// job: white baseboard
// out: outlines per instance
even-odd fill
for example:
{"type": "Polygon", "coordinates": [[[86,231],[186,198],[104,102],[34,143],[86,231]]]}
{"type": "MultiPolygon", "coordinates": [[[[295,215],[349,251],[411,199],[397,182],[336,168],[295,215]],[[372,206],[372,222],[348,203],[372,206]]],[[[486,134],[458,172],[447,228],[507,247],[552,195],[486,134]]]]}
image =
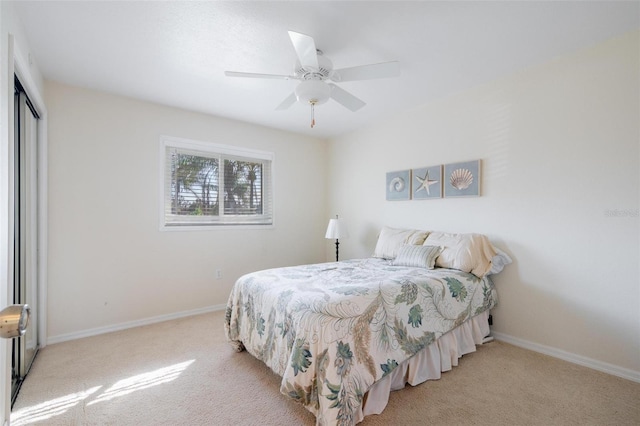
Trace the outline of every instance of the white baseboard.
{"type": "Polygon", "coordinates": [[[557,358],[576,364],[609,374],[640,383],[640,372],[628,369],[568,352],[562,350],[521,339],[505,334],[492,331],[492,335],[498,340],[520,347],[557,358]]]}
{"type": "Polygon", "coordinates": [[[214,305],[207,307],[186,311],[163,315],[106,326],[53,336],[48,336],[46,344],[48,345],[107,333],[160,322],[217,311],[224,310],[227,305],[214,305]]]}

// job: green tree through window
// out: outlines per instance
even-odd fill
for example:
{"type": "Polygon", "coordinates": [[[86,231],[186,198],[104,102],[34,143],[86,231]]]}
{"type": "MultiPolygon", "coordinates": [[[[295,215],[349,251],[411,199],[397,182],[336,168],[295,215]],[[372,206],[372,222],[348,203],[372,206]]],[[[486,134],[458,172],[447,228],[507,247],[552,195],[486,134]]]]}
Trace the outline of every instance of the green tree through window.
{"type": "Polygon", "coordinates": [[[219,163],[217,159],[181,154],[173,151],[171,163],[173,177],[171,184],[172,203],[171,210],[174,215],[218,215],[219,208],[218,195],[218,171],[219,163]]]}
{"type": "Polygon", "coordinates": [[[262,176],[262,164],[242,161],[224,160],[224,167],[225,197],[225,214],[262,214],[261,191],[258,191],[256,187],[261,186],[262,176]]]}

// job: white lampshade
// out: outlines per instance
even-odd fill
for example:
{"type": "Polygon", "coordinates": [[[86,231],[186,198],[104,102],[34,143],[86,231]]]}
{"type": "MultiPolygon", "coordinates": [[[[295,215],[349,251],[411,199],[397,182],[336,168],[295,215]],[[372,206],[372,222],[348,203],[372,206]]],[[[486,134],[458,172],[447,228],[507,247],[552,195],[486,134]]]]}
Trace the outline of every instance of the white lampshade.
{"type": "Polygon", "coordinates": [[[295,94],[298,101],[304,104],[312,103],[318,105],[325,103],[330,98],[331,92],[330,88],[327,84],[320,80],[304,80],[295,88],[295,94]]]}
{"type": "Polygon", "coordinates": [[[337,217],[334,219],[330,219],[327,229],[325,237],[327,239],[335,239],[348,238],[349,234],[345,222],[337,217]]]}

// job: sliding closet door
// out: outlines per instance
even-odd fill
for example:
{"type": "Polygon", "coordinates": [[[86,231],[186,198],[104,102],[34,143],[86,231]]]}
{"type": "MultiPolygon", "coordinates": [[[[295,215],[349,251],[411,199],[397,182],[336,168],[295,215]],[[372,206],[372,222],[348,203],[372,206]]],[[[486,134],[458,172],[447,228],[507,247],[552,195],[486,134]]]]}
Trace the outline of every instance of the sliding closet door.
{"type": "Polygon", "coordinates": [[[37,237],[38,233],[37,224],[37,114],[18,80],[16,78],[15,102],[14,193],[14,304],[28,304],[31,309],[31,318],[25,335],[13,340],[12,397],[13,403],[22,382],[26,376],[38,350],[38,320],[37,237]]]}

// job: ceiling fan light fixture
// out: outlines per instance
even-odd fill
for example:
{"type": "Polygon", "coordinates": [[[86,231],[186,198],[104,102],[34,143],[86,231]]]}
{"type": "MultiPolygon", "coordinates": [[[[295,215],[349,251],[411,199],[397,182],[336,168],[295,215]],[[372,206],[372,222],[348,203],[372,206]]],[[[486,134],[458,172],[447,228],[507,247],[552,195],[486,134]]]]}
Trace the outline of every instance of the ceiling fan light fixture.
{"type": "Polygon", "coordinates": [[[319,105],[325,103],[330,98],[331,90],[327,84],[320,80],[304,80],[298,84],[295,90],[295,95],[298,101],[304,104],[308,104],[319,105]]]}

